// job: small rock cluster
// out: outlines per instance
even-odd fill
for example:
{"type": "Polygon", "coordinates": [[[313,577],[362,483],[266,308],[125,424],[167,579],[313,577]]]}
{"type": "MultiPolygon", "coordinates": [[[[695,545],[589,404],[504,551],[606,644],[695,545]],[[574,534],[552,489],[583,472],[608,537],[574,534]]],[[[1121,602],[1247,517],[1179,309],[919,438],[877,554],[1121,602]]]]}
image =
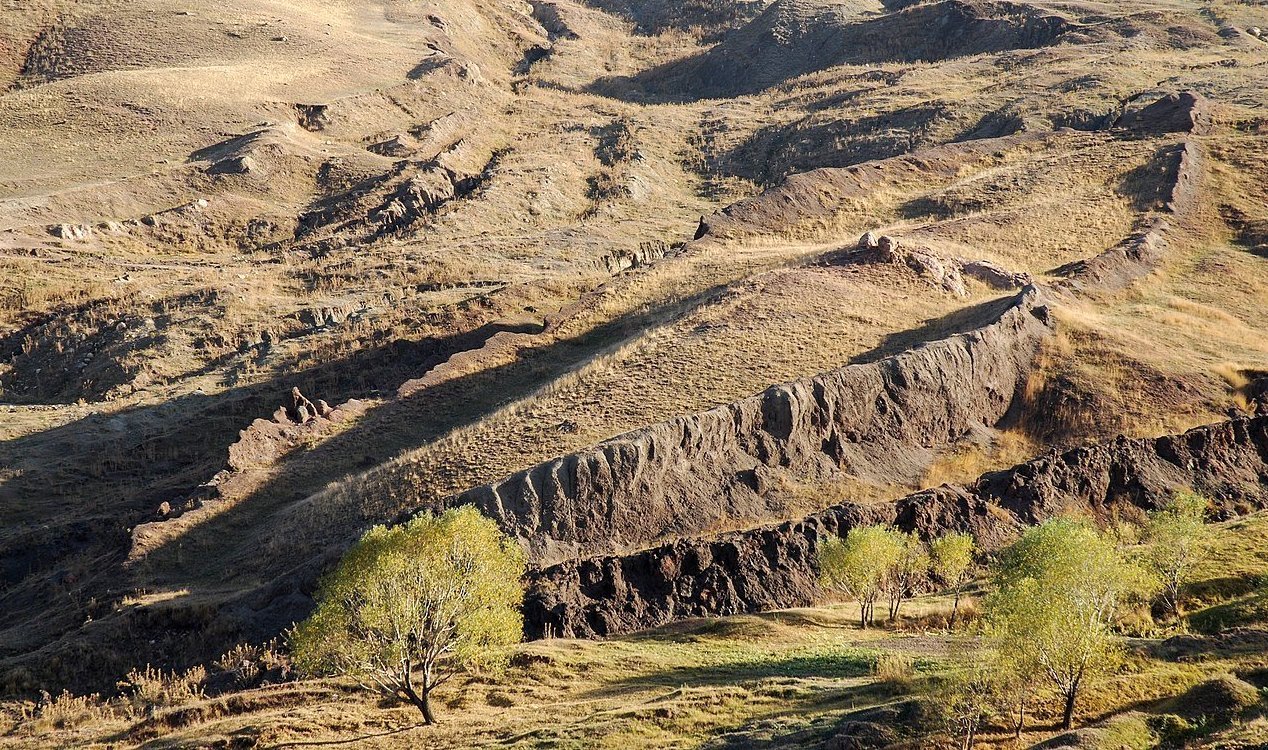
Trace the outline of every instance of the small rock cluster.
{"type": "Polygon", "coordinates": [[[872,256],[882,263],[904,264],[923,277],[927,278],[936,286],[961,297],[965,297],[969,294],[964,277],[973,278],[994,289],[1014,289],[1023,287],[1031,282],[1029,275],[1024,273],[1013,273],[987,260],[970,260],[942,257],[926,248],[903,248],[891,237],[868,232],[861,236],[857,246],[858,251],[872,256]]]}

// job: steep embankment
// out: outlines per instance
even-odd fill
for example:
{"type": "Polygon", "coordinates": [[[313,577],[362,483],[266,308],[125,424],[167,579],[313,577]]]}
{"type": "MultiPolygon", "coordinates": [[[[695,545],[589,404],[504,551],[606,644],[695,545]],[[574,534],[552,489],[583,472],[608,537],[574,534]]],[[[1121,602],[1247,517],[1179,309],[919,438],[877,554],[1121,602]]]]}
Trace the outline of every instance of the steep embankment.
{"type": "Polygon", "coordinates": [[[1030,372],[1036,352],[1053,325],[1038,289],[1031,287],[987,314],[993,318],[980,328],[873,363],[851,366],[773,388],[738,402],[634,431],[588,450],[547,462],[454,498],[453,504],[474,504],[518,538],[538,562],[552,562],[571,556],[633,549],[673,535],[696,534],[721,525],[754,524],[781,517],[782,501],[777,491],[782,476],[823,476],[841,472],[878,485],[919,479],[936,450],[1004,417],[1030,372]]]}
{"type": "Polygon", "coordinates": [[[866,506],[845,502],[799,521],[706,539],[687,539],[629,555],[572,560],[530,574],[525,609],[528,636],[595,637],[635,631],[686,617],[731,614],[810,604],[817,593],[816,547],[825,534],[843,534],[861,524],[884,523],[928,537],[952,530],[972,532],[986,549],[999,547],[1025,526],[1065,513],[1080,512],[1101,516],[1153,508],[1180,488],[1193,488],[1213,498],[1223,518],[1268,506],[1268,416],[1228,421],[1157,439],[1119,440],[1040,458],[1005,471],[989,473],[970,486],[945,485],[913,494],[892,504],[866,506]]]}

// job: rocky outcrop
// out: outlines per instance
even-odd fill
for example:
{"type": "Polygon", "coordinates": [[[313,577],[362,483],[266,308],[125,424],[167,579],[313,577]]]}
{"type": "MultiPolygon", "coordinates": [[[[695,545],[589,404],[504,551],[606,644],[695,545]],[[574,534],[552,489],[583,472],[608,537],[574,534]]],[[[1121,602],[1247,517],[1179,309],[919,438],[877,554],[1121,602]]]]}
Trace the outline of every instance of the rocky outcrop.
{"type": "Polygon", "coordinates": [[[676,248],[662,241],[640,242],[636,249],[621,249],[606,253],[596,260],[595,265],[601,270],[614,275],[633,268],[638,268],[649,265],[664,258],[676,248]]]}
{"type": "Polygon", "coordinates": [[[814,377],[772,387],[760,394],[698,414],[681,417],[619,436],[588,450],[550,461],[450,499],[449,504],[475,504],[523,544],[537,562],[552,562],[570,557],[636,549],[659,539],[700,533],[719,524],[760,523],[790,512],[777,489],[785,477],[823,477],[847,474],[861,481],[884,485],[920,479],[935,452],[985,425],[994,425],[1008,412],[1032,368],[1034,356],[1053,323],[1037,289],[1032,287],[984,312],[991,320],[982,327],[869,364],[852,365],[814,377]]]}
{"type": "Polygon", "coordinates": [[[1209,101],[1198,92],[1185,91],[1166,95],[1142,108],[1126,111],[1113,126],[1144,135],[1153,135],[1169,133],[1190,133],[1200,135],[1208,133],[1213,125],[1209,101]]]}
{"type": "Polygon", "coordinates": [[[999,548],[1025,527],[1059,515],[1084,513],[1102,519],[1154,508],[1178,490],[1192,488],[1212,498],[1217,519],[1268,507],[1268,416],[1228,421],[1157,439],[1122,439],[1040,458],[1005,471],[989,473],[970,486],[946,485],[917,493],[890,504],[863,505],[847,502],[795,522],[706,538],[686,539],[626,555],[571,560],[530,573],[525,604],[525,629],[529,637],[594,637],[629,632],[688,617],[724,615],[811,604],[818,594],[815,555],[819,541],[829,535],[842,535],[855,526],[877,523],[890,524],[928,538],[949,531],[971,532],[985,549],[999,548]]]}
{"type": "Polygon", "coordinates": [[[370,213],[369,221],[376,225],[377,232],[393,232],[406,229],[427,218],[448,202],[464,196],[476,188],[482,180],[482,173],[472,174],[453,169],[438,163],[425,166],[416,174],[403,182],[387,199],[383,204],[370,213]]]}
{"type": "Polygon", "coordinates": [[[1029,274],[1011,272],[987,260],[969,260],[957,257],[945,257],[928,248],[903,246],[894,238],[868,232],[861,237],[854,251],[839,255],[829,261],[839,263],[889,263],[906,265],[934,286],[961,297],[967,297],[969,293],[965,278],[974,279],[991,288],[1003,290],[1022,288],[1032,282],[1029,274]]]}
{"type": "Polygon", "coordinates": [[[225,467],[197,489],[192,495],[177,503],[163,502],[157,511],[155,520],[137,525],[133,530],[128,559],[134,561],[142,558],[168,541],[209,518],[227,510],[236,501],[235,483],[243,481],[246,475],[268,469],[288,453],[338,430],[343,423],[362,417],[370,406],[355,398],[332,408],[323,399],[313,403],[296,388],[291,388],[288,403],[277,408],[270,419],[256,419],[239,433],[238,441],[229,446],[225,467]]]}

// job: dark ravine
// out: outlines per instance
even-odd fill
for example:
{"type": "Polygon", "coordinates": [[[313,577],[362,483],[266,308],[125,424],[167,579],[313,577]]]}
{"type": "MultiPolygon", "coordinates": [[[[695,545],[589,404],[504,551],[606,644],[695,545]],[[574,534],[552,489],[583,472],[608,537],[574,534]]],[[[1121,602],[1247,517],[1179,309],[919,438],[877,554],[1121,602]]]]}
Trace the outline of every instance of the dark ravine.
{"type": "Polygon", "coordinates": [[[720,525],[760,524],[790,513],[776,489],[782,476],[823,477],[844,473],[862,481],[882,485],[920,479],[936,451],[1004,418],[1030,374],[1038,349],[1054,325],[1039,290],[1029,285],[1018,295],[997,302],[984,326],[871,363],[848,366],[817,376],[777,386],[743,400],[627,433],[587,450],[552,460],[450,499],[449,504],[474,504],[523,544],[534,561],[543,565],[576,556],[619,553],[677,536],[699,534],[720,525]]]}
{"type": "Polygon", "coordinates": [[[1214,515],[1218,520],[1268,507],[1268,415],[1201,426],[1182,434],[1150,439],[1121,439],[1039,458],[1004,471],[988,473],[969,486],[945,485],[910,495],[893,503],[867,505],[845,502],[803,519],[749,531],[682,540],[627,555],[571,560],[530,573],[525,603],[525,628],[527,637],[602,637],[645,629],[688,617],[728,615],[812,604],[818,593],[815,554],[820,540],[829,534],[844,535],[851,527],[873,523],[889,524],[927,538],[949,531],[971,532],[986,550],[1000,548],[1027,526],[1059,515],[1074,514],[1106,519],[1153,509],[1179,489],[1196,489],[1215,500],[1214,515]]]}

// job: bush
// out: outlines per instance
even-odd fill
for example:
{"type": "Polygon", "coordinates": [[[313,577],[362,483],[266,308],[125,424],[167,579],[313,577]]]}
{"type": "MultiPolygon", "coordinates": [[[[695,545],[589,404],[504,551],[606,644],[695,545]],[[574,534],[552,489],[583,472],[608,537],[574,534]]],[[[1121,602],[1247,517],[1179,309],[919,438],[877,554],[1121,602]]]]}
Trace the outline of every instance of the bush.
{"type": "Polygon", "coordinates": [[[143,671],[130,670],[124,679],[117,684],[118,689],[135,714],[145,714],[157,708],[175,707],[203,698],[203,687],[207,677],[206,671],[202,666],[195,667],[182,674],[173,672],[169,674],[147,665],[143,671]]]}
{"type": "Polygon", "coordinates": [[[272,640],[262,645],[243,643],[232,648],[213,663],[213,673],[209,682],[214,692],[232,689],[247,689],[288,680],[292,675],[292,666],[288,657],[280,649],[276,640],[272,640]]]}
{"type": "Polygon", "coordinates": [[[48,697],[37,706],[31,720],[24,725],[26,730],[36,735],[55,730],[73,729],[114,718],[114,712],[101,700],[99,695],[74,696],[69,691],[64,691],[55,698],[48,697]]]}

